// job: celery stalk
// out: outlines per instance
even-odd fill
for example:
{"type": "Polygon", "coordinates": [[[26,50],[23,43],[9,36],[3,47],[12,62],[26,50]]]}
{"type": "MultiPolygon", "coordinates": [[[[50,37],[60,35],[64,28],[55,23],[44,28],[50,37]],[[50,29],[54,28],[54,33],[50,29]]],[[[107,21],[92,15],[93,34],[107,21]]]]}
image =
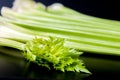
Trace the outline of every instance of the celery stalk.
{"type": "MultiPolygon", "coordinates": [[[[11,23],[22,27],[33,31],[37,33],[41,32],[41,33],[45,34],[44,33],[51,36],[55,36],[67,39],[67,40],[71,40],[73,42],[80,44],[88,44],[93,46],[97,46],[109,48],[114,48],[115,50],[120,48],[120,41],[119,43],[120,38],[117,36],[120,36],[120,31],[119,27],[115,25],[115,27],[113,28],[114,25],[104,24],[101,23],[99,24],[93,21],[92,22],[88,20],[89,21],[82,19],[71,19],[67,17],[62,17],[59,15],[54,15],[50,13],[50,14],[44,11],[45,10],[40,11],[37,9],[36,8],[33,10],[25,8],[26,9],[22,8],[22,12],[18,12],[7,8],[3,8],[2,11],[2,13],[3,17],[7,17],[2,20],[6,20],[6,21],[11,23]],[[28,12],[24,11],[26,10],[28,10],[28,12]],[[24,20],[24,24],[23,22],[24,20]],[[14,21],[15,20],[17,21],[14,21]]],[[[92,51],[96,53],[97,52],[101,52],[96,50],[100,50],[98,49],[94,50],[90,48],[92,50],[87,50],[88,51],[92,51]]],[[[81,49],[77,46],[78,49],[85,51],[86,49],[81,49]]],[[[115,52],[117,55],[118,53],[117,51],[117,53],[115,52]]],[[[72,11],[71,14],[73,13],[72,11]]],[[[110,53],[112,52],[107,52],[110,53]]]]}
{"type": "Polygon", "coordinates": [[[32,0],[16,0],[12,8],[3,7],[2,10],[2,15],[0,18],[0,24],[1,22],[0,29],[0,45],[2,46],[6,46],[16,48],[24,52],[23,54],[25,58],[38,64],[39,65],[47,67],[49,70],[51,65],[52,65],[52,67],[58,70],[65,71],[75,71],[79,72],[80,71],[88,73],[90,73],[82,64],[81,60],[78,59],[79,55],[82,53],[77,50],[95,53],[107,55],[113,55],[120,56],[120,27],[120,22],[118,21],[103,19],[90,16],[83,14],[68,8],[60,4],[54,4],[50,6],[47,7],[40,3],[37,3],[32,0]],[[18,3],[22,3],[19,6],[18,3]],[[34,7],[32,8],[28,8],[32,6],[34,7]]]}
{"type": "Polygon", "coordinates": [[[65,6],[60,3],[53,3],[53,4],[47,7],[47,12],[54,14],[54,15],[58,15],[70,17],[77,19],[82,19],[96,22],[104,24],[108,24],[120,26],[120,25],[119,21],[115,20],[113,20],[102,18],[98,17],[100,18],[97,17],[85,14],[82,13],[69,8],[65,6]]]}
{"type": "MultiPolygon", "coordinates": [[[[75,21],[71,19],[69,20],[70,19],[66,20],[56,19],[47,17],[47,19],[44,15],[46,14],[41,14],[43,12],[40,12],[40,14],[38,13],[35,13],[36,14],[34,15],[22,14],[21,16],[21,13],[18,13],[14,11],[4,7],[3,9],[2,7],[2,15],[5,17],[13,19],[18,18],[20,18],[26,20],[26,19],[36,21],[42,22],[53,23],[59,24],[70,25],[78,27],[78,28],[82,26],[85,27],[99,29],[109,30],[114,31],[120,31],[120,30],[119,26],[111,25],[107,24],[103,25],[98,24],[94,24],[92,23],[91,25],[91,22],[87,21],[87,19],[85,23],[81,20],[80,22],[75,22],[77,21],[73,22],[75,21]],[[87,22],[88,22],[90,23],[86,23],[87,22]],[[37,14],[39,15],[35,15],[37,14]],[[73,21],[70,21],[71,20],[73,21]]],[[[28,12],[30,13],[34,13],[34,12],[33,10],[32,12],[28,12]]],[[[60,15],[59,17],[61,18],[60,15]]]]}
{"type": "Polygon", "coordinates": [[[45,27],[41,25],[40,27],[40,25],[36,25],[29,23],[25,23],[17,22],[18,21],[14,22],[13,23],[23,27],[27,28],[31,29],[29,28],[36,30],[37,31],[44,32],[48,33],[47,32],[49,33],[58,34],[57,37],[58,37],[62,36],[60,37],[72,40],[76,40],[80,42],[84,42],[90,44],[88,43],[92,44],[101,45],[103,44],[105,46],[115,47],[118,48],[116,47],[120,48],[120,41],[119,43],[120,39],[119,37],[116,37],[112,36],[112,37],[107,35],[105,36],[106,35],[101,35],[88,32],[81,31],[79,32],[70,30],[66,30],[61,28],[57,28],[55,27],[51,28],[50,26],[45,26],[45,27]],[[115,41],[117,42],[114,42],[115,41]]]}
{"type": "Polygon", "coordinates": [[[4,26],[0,26],[0,46],[5,46],[10,47],[23,51],[23,55],[26,59],[35,63],[41,66],[48,67],[46,68],[51,69],[51,67],[57,70],[64,71],[73,71],[80,72],[91,73],[84,67],[82,62],[79,58],[79,55],[83,54],[82,53],[82,52],[75,50],[77,49],[69,48],[64,46],[64,39],[55,37],[52,37],[45,35],[44,36],[42,35],[37,36],[29,34],[23,33],[25,32],[15,31],[15,30],[8,27],[5,27],[5,24],[4,26]],[[21,41],[22,39],[22,43],[21,41]]]}
{"type": "MultiPolygon", "coordinates": [[[[95,41],[96,40],[92,41],[89,39],[87,37],[85,41],[85,38],[80,37],[76,37],[71,35],[67,36],[69,35],[67,33],[66,35],[62,33],[66,33],[64,31],[60,33],[61,32],[56,31],[58,32],[56,32],[57,34],[51,32],[50,34],[50,28],[49,30],[48,28],[49,31],[45,32],[47,30],[43,31],[41,29],[41,31],[37,31],[35,32],[39,34],[41,32],[42,34],[45,33],[44,35],[55,36],[67,39],[68,42],[65,42],[68,44],[65,44],[66,46],[72,48],[73,47],[81,50],[82,51],[86,51],[96,53],[106,54],[113,55],[119,55],[119,42],[117,43],[110,41],[110,43],[107,42],[109,41],[103,42],[105,43],[101,42],[100,43],[99,45],[98,42],[101,41],[103,40],[100,40],[95,42],[95,41]],[[104,44],[109,43],[106,45],[104,44]],[[69,45],[70,43],[71,45],[72,46],[69,45]]],[[[17,25],[16,28],[17,30],[17,25]]]]}

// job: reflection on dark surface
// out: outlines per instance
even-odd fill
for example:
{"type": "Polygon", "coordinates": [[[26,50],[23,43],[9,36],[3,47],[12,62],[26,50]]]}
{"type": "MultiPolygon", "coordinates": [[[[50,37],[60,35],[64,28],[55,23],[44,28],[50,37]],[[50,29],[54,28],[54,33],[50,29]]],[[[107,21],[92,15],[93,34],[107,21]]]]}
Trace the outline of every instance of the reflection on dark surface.
{"type": "Polygon", "coordinates": [[[42,67],[39,66],[33,63],[32,63],[27,67],[26,67],[28,62],[26,61],[22,58],[17,58],[10,56],[4,55],[2,52],[0,55],[0,77],[9,78],[7,77],[11,78],[15,77],[19,79],[20,78],[34,79],[47,80],[45,79],[56,80],[81,80],[85,77],[89,75],[84,73],[68,72],[63,72],[54,70],[50,70],[46,68],[42,67]]]}
{"type": "Polygon", "coordinates": [[[106,58],[102,58],[88,57],[84,57],[82,58],[87,67],[92,73],[92,75],[85,78],[85,80],[120,80],[120,60],[116,59],[118,60],[114,60],[111,58],[112,59],[107,59],[107,56],[106,58]]]}
{"type": "Polygon", "coordinates": [[[81,80],[85,77],[89,75],[87,74],[82,73],[70,72],[63,72],[54,70],[50,70],[42,67],[40,67],[34,64],[31,64],[26,73],[26,76],[29,78],[33,78],[34,79],[35,78],[44,80],[48,79],[53,80],[81,80]]]}
{"type": "Polygon", "coordinates": [[[9,79],[11,78],[20,79],[22,80],[23,78],[26,79],[31,79],[48,80],[46,79],[55,80],[98,80],[111,79],[115,80],[116,77],[117,79],[118,80],[120,79],[119,74],[120,76],[120,60],[114,60],[105,58],[95,57],[88,57],[90,56],[85,57],[84,55],[80,58],[84,61],[85,65],[92,73],[91,75],[83,73],[70,72],[66,72],[64,73],[60,71],[52,70],[46,69],[48,68],[41,67],[33,63],[30,63],[28,67],[27,68],[28,63],[24,58],[20,58],[11,56],[1,53],[0,56],[0,78],[9,78],[9,79]]]}
{"type": "Polygon", "coordinates": [[[0,77],[4,76],[7,77],[18,76],[18,78],[21,74],[22,72],[22,68],[23,69],[25,64],[24,59],[21,59],[10,56],[5,55],[1,53],[0,54],[0,77]]]}

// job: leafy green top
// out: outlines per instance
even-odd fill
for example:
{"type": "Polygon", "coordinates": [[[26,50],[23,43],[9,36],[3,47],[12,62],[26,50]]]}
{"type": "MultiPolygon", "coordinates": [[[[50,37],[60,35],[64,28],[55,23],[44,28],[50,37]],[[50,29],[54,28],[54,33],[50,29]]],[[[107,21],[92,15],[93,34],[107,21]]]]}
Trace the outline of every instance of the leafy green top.
{"type": "Polygon", "coordinates": [[[79,55],[83,53],[81,52],[80,52],[74,49],[70,49],[65,47],[64,44],[65,40],[61,38],[53,37],[45,37],[43,38],[37,37],[32,40],[28,42],[27,43],[25,49],[26,51],[24,52],[24,56],[29,60],[34,62],[41,66],[44,66],[50,69],[51,67],[57,70],[60,70],[64,72],[65,71],[72,71],[76,72],[74,71],[78,72],[82,71],[83,72],[90,73],[83,65],[82,61],[79,59],[79,55]]]}

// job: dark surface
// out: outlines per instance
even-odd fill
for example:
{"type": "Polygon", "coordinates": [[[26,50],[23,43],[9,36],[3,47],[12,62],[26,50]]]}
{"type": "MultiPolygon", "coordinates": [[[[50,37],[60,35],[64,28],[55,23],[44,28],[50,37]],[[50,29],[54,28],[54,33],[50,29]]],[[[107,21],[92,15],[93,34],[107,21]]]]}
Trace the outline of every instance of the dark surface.
{"type": "MultiPolygon", "coordinates": [[[[64,72],[64,73],[60,71],[52,70],[46,69],[48,68],[41,67],[33,63],[30,63],[30,64],[22,58],[18,58],[3,54],[4,53],[0,53],[0,80],[2,79],[15,80],[24,80],[22,79],[26,80],[30,79],[30,80],[34,79],[39,80],[120,80],[120,68],[119,70],[120,66],[120,60],[108,59],[97,57],[81,56],[81,59],[84,61],[85,65],[92,73],[91,75],[83,73],[71,72],[64,72]],[[28,65],[30,66],[27,66],[28,65]]],[[[19,54],[17,51],[16,53],[12,53],[15,54],[19,54]]]]}
{"type": "MultiPolygon", "coordinates": [[[[54,70],[50,71],[47,69],[40,67],[32,63],[26,70],[26,61],[24,61],[24,59],[17,58],[1,54],[0,57],[0,80],[4,79],[11,80],[26,80],[31,79],[48,80],[120,80],[120,57],[113,56],[97,55],[94,54],[90,56],[91,55],[83,55],[82,58],[86,66],[92,73],[92,75],[76,73],[68,72],[64,73],[57,71],[54,70]]],[[[120,20],[120,14],[119,9],[120,5],[118,5],[118,1],[114,0],[115,1],[103,0],[37,0],[35,1],[40,1],[47,5],[49,5],[55,2],[60,2],[64,4],[64,5],[69,7],[86,14],[96,16],[98,17],[111,19],[120,20]]],[[[2,6],[6,6],[11,7],[14,0],[0,0],[0,9],[2,6]]]]}

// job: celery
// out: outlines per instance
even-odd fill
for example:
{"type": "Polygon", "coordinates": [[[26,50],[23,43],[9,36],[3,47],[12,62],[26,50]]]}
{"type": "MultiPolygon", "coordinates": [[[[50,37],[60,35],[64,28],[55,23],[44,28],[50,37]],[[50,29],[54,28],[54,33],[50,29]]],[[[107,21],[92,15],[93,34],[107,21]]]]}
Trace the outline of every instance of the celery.
{"type": "Polygon", "coordinates": [[[25,0],[23,4],[22,0],[21,3],[23,5],[17,5],[17,1],[19,1],[20,0],[17,0],[14,4],[13,8],[12,9],[8,8],[2,8],[2,16],[4,16],[0,18],[2,20],[16,25],[24,28],[28,30],[33,30],[29,33],[38,34],[40,34],[39,33],[51,36],[59,37],[67,39],[67,41],[72,43],[73,45],[69,47],[74,47],[83,51],[91,52],[96,53],[101,53],[112,55],[119,55],[120,41],[119,43],[120,39],[118,36],[120,36],[120,34],[119,22],[110,20],[108,20],[97,18],[85,16],[85,15],[61,5],[55,4],[51,5],[53,6],[49,6],[46,8],[42,3],[42,5],[39,3],[35,3],[34,1],[30,0],[25,0]],[[60,9],[57,9],[57,11],[54,10],[54,6],[56,6],[60,9]],[[78,18],[72,18],[68,17],[71,15],[72,17],[76,16],[77,17],[78,15],[78,18]],[[115,25],[112,24],[108,24],[108,22],[115,23],[115,25]],[[28,7],[33,6],[34,9],[31,9],[28,7]],[[67,17],[63,14],[66,14],[67,16],[67,12],[69,12],[67,17]],[[24,4],[29,3],[27,6],[24,4]],[[57,12],[59,13],[56,13],[57,12]],[[76,15],[73,15],[74,14],[76,15]],[[17,21],[14,21],[15,20],[17,21]]]}
{"type": "Polygon", "coordinates": [[[36,25],[29,23],[25,22],[27,23],[20,23],[23,21],[19,22],[15,21],[17,22],[14,22],[15,25],[15,23],[21,26],[33,29],[33,27],[36,31],[39,30],[37,31],[42,31],[48,33],[46,32],[53,33],[59,34],[56,36],[60,37],[61,36],[62,38],[66,38],[67,39],[80,41],[90,44],[88,43],[96,44],[97,42],[98,45],[102,45],[103,44],[105,46],[117,47],[120,48],[119,44],[120,44],[119,42],[120,38],[118,37],[116,37],[108,35],[105,36],[105,33],[104,35],[100,35],[88,32],[83,31],[79,32],[65,29],[53,27],[52,28],[49,26],[44,27],[44,25],[42,26],[43,25],[39,26],[41,25],[36,25]],[[89,40],[88,42],[88,37],[91,37],[89,40]],[[116,43],[113,42],[116,41],[116,43]],[[69,33],[69,37],[68,35],[69,33]],[[80,34],[80,38],[79,36],[80,34]],[[59,35],[60,34],[60,36],[59,35]]]}
{"type": "Polygon", "coordinates": [[[103,24],[108,24],[120,26],[120,25],[119,21],[115,20],[113,20],[102,18],[98,17],[100,18],[93,16],[87,15],[76,11],[64,6],[65,5],[63,5],[59,3],[55,3],[53,4],[49,6],[48,5],[47,12],[51,13],[55,15],[59,15],[63,16],[70,17],[77,19],[82,19],[92,21],[99,23],[103,23],[101,24],[105,23],[103,24]],[[69,13],[69,14],[68,15],[68,13],[69,13]]]}
{"type": "MultiPolygon", "coordinates": [[[[4,7],[3,9],[2,7],[2,15],[5,17],[9,18],[16,19],[16,18],[26,20],[30,20],[38,22],[42,23],[41,22],[47,23],[45,22],[52,24],[50,23],[55,24],[64,24],[66,27],[66,25],[70,26],[71,25],[77,27],[75,28],[84,27],[95,29],[99,29],[113,31],[120,31],[119,28],[119,26],[111,25],[107,24],[103,25],[105,24],[100,25],[99,23],[99,25],[94,23],[94,24],[88,21],[84,22],[81,20],[80,22],[76,22],[75,20],[75,23],[73,19],[66,18],[68,19],[66,20],[64,20],[51,18],[47,17],[47,18],[44,16],[45,14],[39,11],[37,12],[39,13],[35,13],[33,12],[35,11],[26,12],[29,13],[29,14],[24,14],[18,13],[14,11],[4,7]],[[36,15],[31,14],[33,15],[28,15],[31,13],[33,13],[36,15]],[[70,21],[71,19],[72,21],[70,21]],[[87,22],[89,23],[86,23],[87,22]]],[[[60,15],[59,18],[61,18],[60,15]]],[[[64,19],[64,17],[62,18],[64,19]]]]}
{"type": "MultiPolygon", "coordinates": [[[[17,31],[16,31],[13,29],[4,24],[5,25],[0,26],[0,46],[4,46],[11,47],[17,49],[21,51],[23,51],[23,55],[26,59],[35,63],[41,66],[47,67],[49,69],[53,68],[57,70],[66,71],[73,71],[80,72],[90,73],[85,67],[82,62],[79,58],[79,54],[80,55],[83,53],[75,49],[66,47],[64,45],[65,42],[64,39],[55,37],[52,37],[44,35],[34,36],[36,35],[24,33],[25,29],[23,29],[23,32],[17,31]]],[[[1,52],[7,52],[5,51],[1,50],[3,51],[1,52]]],[[[16,28],[20,28],[18,27],[16,26],[16,28]]],[[[20,29],[22,29],[21,27],[20,29]]]]}
{"type": "MultiPolygon", "coordinates": [[[[65,14],[67,14],[63,17],[65,18],[61,17],[61,15],[55,15],[47,13],[51,11],[48,11],[52,9],[50,8],[49,10],[49,7],[51,7],[50,5],[46,10],[42,10],[36,9],[39,7],[42,7],[37,5],[38,6],[37,8],[35,6],[34,9],[30,9],[29,7],[31,6],[27,7],[29,6],[26,7],[25,5],[21,5],[24,6],[19,8],[20,9],[23,11],[18,11],[16,12],[23,13],[29,15],[38,15],[46,17],[50,17],[51,19],[51,17],[56,19],[57,18],[58,19],[67,20],[75,22],[82,22],[81,25],[84,21],[84,23],[89,23],[89,25],[94,23],[97,24],[102,25],[106,26],[104,25],[109,25],[110,27],[109,23],[110,24],[113,22],[115,23],[111,24],[115,26],[117,23],[120,25],[119,22],[116,21],[112,21],[98,18],[90,17],[89,19],[88,15],[86,15],[79,13],[78,12],[63,6],[59,6],[63,9],[60,9],[60,10],[60,12],[58,8],[56,12],[60,13],[65,14]],[[76,19],[75,17],[75,19],[72,17],[76,16],[78,18],[76,19]],[[24,10],[27,10],[31,13],[29,13],[24,10]],[[67,16],[67,15],[73,15],[68,17],[67,16]],[[69,18],[71,17],[74,19],[69,18]],[[105,23],[106,21],[107,23],[107,24],[105,23]],[[93,18],[93,22],[92,20],[93,18]]],[[[60,5],[53,4],[52,6],[53,6],[54,9],[54,6],[54,5],[60,7],[58,6],[60,5]]],[[[51,10],[55,12],[55,10],[53,10],[55,9],[51,10]]],[[[34,6],[33,4],[32,6],[34,6]]]]}
{"type": "Polygon", "coordinates": [[[0,18],[0,24],[1,22],[0,31],[0,45],[2,46],[6,46],[16,48],[25,52],[23,54],[26,59],[27,59],[36,63],[39,65],[44,66],[50,69],[51,64],[55,69],[63,71],[75,71],[79,72],[80,71],[88,73],[90,73],[82,64],[81,60],[78,59],[79,55],[82,53],[77,50],[88,52],[107,55],[113,55],[120,56],[120,27],[120,22],[118,21],[99,18],[83,14],[66,7],[58,3],[47,7],[40,3],[37,3],[32,0],[16,0],[12,8],[3,7],[1,13],[2,11],[2,15],[0,18]],[[33,8],[32,9],[29,7],[33,6],[33,8]],[[21,2],[21,5],[17,4],[21,2]]]}

